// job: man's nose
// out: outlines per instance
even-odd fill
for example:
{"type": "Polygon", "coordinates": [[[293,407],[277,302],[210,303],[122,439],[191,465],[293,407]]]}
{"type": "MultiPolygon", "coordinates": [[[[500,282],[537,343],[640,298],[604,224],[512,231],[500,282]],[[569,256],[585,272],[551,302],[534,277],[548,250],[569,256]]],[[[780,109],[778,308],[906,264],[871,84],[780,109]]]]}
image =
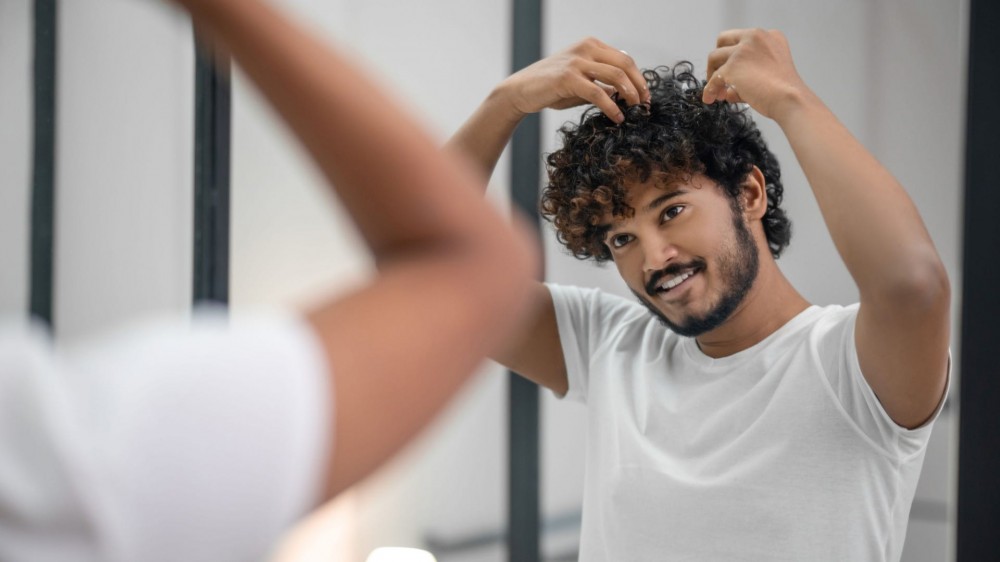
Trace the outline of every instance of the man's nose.
{"type": "Polygon", "coordinates": [[[678,252],[676,246],[669,240],[661,236],[655,236],[653,237],[646,237],[645,241],[642,245],[644,260],[644,272],[649,273],[660,270],[676,259],[678,252]]]}

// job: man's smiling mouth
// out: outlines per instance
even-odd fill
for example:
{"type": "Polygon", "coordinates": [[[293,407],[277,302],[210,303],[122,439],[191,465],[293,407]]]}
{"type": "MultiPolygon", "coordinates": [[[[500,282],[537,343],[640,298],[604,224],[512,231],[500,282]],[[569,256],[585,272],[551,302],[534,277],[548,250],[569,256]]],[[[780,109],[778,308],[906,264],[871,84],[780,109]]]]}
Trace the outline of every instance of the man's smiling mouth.
{"type": "Polygon", "coordinates": [[[670,279],[665,280],[659,284],[658,289],[660,291],[668,291],[681,283],[696,273],[693,269],[670,279]]]}
{"type": "Polygon", "coordinates": [[[682,269],[677,272],[664,275],[658,275],[647,287],[647,293],[651,296],[660,297],[674,290],[699,273],[704,269],[704,264],[696,264],[682,269]]]}

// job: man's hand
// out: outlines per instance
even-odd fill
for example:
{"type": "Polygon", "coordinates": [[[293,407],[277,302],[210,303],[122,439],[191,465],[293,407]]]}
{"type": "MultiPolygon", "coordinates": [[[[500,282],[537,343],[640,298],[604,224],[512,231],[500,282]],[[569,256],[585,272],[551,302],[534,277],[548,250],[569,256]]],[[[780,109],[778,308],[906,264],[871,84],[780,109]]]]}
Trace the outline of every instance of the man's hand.
{"type": "Polygon", "coordinates": [[[548,108],[563,109],[587,103],[596,104],[609,118],[620,123],[624,118],[611,96],[617,92],[630,106],[649,101],[649,91],[642,73],[628,54],[593,38],[588,38],[562,51],[539,61],[510,76],[499,85],[496,91],[515,113],[519,117],[548,108]]]}
{"type": "Polygon", "coordinates": [[[617,93],[630,105],[649,102],[650,94],[644,77],[630,56],[594,38],[588,38],[562,51],[539,61],[510,76],[493,89],[489,96],[449,141],[447,148],[474,162],[486,179],[491,175],[502,152],[518,124],[528,115],[546,108],[563,109],[588,103],[594,104],[617,124],[625,119],[612,97],[617,93]]]}
{"type": "Polygon", "coordinates": [[[811,93],[795,69],[787,41],[781,31],[754,29],[736,29],[722,32],[717,38],[717,48],[709,54],[707,70],[708,81],[703,93],[703,101],[710,104],[720,100],[733,103],[747,103],[755,110],[765,116],[780,121],[786,108],[811,93]]]}

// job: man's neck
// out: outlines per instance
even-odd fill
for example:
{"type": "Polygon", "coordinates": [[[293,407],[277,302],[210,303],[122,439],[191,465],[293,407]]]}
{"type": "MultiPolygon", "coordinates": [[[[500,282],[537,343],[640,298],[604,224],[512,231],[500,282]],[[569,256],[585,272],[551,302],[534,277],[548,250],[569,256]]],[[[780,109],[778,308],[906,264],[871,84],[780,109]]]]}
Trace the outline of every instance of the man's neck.
{"type": "Polygon", "coordinates": [[[758,276],[743,302],[721,326],[696,338],[701,351],[710,357],[717,358],[728,356],[749,348],[765,339],[811,305],[791,284],[785,277],[771,257],[767,255],[767,259],[762,259],[758,276]]]}

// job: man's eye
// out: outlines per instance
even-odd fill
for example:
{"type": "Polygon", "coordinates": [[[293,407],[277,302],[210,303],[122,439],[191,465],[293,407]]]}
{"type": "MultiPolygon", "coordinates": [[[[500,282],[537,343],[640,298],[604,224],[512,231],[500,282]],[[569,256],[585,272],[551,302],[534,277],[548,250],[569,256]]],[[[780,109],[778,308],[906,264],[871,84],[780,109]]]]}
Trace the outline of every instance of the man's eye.
{"type": "Polygon", "coordinates": [[[633,236],[629,234],[619,234],[614,236],[610,238],[610,243],[613,248],[620,248],[629,243],[633,238],[633,236]]]}
{"type": "Polygon", "coordinates": [[[674,218],[678,215],[684,210],[685,206],[681,205],[678,205],[667,208],[662,215],[662,219],[664,222],[674,218]]]}

